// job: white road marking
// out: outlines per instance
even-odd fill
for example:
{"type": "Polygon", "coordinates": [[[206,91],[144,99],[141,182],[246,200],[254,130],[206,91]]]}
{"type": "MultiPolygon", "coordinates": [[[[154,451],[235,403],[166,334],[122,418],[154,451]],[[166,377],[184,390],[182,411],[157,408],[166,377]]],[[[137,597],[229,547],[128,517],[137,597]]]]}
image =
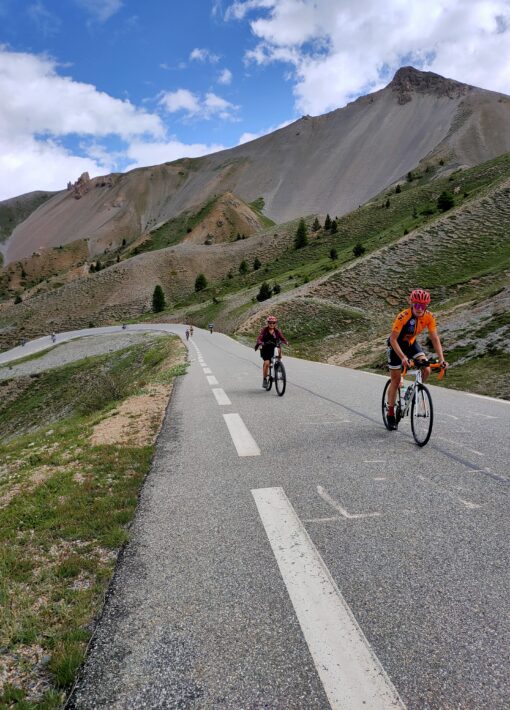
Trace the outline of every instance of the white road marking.
{"type": "Polygon", "coordinates": [[[465,394],[471,397],[479,398],[504,404],[510,404],[510,400],[504,400],[488,396],[472,393],[467,392],[463,392],[463,394],[465,394]]]}
{"type": "Polygon", "coordinates": [[[445,416],[451,418],[458,421],[459,417],[457,417],[457,416],[445,413],[442,414],[445,416]]]}
{"type": "Polygon", "coordinates": [[[464,499],[459,496],[451,491],[441,486],[422,475],[419,473],[417,477],[425,483],[451,498],[454,498],[467,508],[472,509],[477,509],[483,506],[482,505],[464,499]]]}
{"type": "Polygon", "coordinates": [[[311,523],[324,522],[328,522],[337,521],[341,519],[337,516],[332,516],[334,517],[327,517],[315,518],[303,520],[303,523],[311,523]]]}
{"type": "Polygon", "coordinates": [[[223,415],[239,457],[257,456],[261,453],[259,448],[243,421],[239,414],[235,413],[232,413],[223,415]]]}
{"type": "Polygon", "coordinates": [[[363,460],[363,463],[384,463],[385,461],[385,459],[377,459],[373,460],[363,460]]]}
{"type": "Polygon", "coordinates": [[[374,477],[374,480],[377,481],[385,481],[387,480],[386,477],[374,477]]]}
{"type": "Polygon", "coordinates": [[[212,390],[218,404],[221,405],[231,405],[231,401],[230,400],[222,388],[216,388],[212,390]]]}
{"type": "Polygon", "coordinates": [[[217,379],[214,375],[207,375],[207,380],[210,386],[211,385],[218,385],[219,383],[217,379]]]}
{"type": "Polygon", "coordinates": [[[317,491],[320,497],[324,500],[342,515],[345,519],[360,519],[370,517],[378,517],[382,514],[378,512],[369,513],[351,514],[346,511],[337,501],[332,498],[322,486],[317,486],[317,491]]]}
{"type": "Polygon", "coordinates": [[[368,642],[322,559],[282,488],[277,487],[251,491],[279,568],[316,668],[331,706],[335,710],[364,710],[371,708],[382,710],[404,708],[402,701],[368,642]]]}
{"type": "Polygon", "coordinates": [[[467,451],[476,455],[481,456],[483,457],[485,454],[476,450],[471,449],[465,446],[462,442],[458,441],[450,440],[444,437],[438,436],[436,438],[451,444],[454,445],[461,446],[461,448],[465,451],[467,451]]]}
{"type": "Polygon", "coordinates": [[[478,417],[482,417],[490,419],[498,419],[498,417],[496,416],[479,413],[477,411],[476,416],[478,417]]]}
{"type": "Polygon", "coordinates": [[[204,367],[203,370],[204,374],[211,374],[212,370],[210,368],[206,367],[204,367]]]}

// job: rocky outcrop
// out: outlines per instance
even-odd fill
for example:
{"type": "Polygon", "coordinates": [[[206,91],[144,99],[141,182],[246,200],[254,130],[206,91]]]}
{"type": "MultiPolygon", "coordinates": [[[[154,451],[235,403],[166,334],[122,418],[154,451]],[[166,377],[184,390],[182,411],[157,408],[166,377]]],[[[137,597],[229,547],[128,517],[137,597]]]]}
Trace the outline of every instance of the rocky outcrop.
{"type": "Polygon", "coordinates": [[[91,182],[90,177],[88,172],[84,172],[78,179],[75,183],[68,182],[67,186],[67,190],[70,191],[75,199],[79,199],[89,191],[91,187],[91,182]]]}
{"type": "Polygon", "coordinates": [[[411,66],[403,67],[398,70],[389,86],[393,92],[397,94],[398,98],[398,103],[402,105],[413,100],[413,94],[419,93],[426,94],[432,94],[439,97],[447,97],[453,99],[461,98],[474,88],[470,86],[454,80],[446,78],[432,72],[425,72],[418,70],[411,66]]]}

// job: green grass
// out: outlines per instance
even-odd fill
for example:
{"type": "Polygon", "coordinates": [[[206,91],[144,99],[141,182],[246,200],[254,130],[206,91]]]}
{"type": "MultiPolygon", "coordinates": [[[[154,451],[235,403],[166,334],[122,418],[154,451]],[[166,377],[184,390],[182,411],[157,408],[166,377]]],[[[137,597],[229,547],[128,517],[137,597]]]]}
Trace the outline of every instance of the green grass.
{"type": "Polygon", "coordinates": [[[510,370],[510,353],[491,348],[487,353],[460,365],[454,365],[449,369],[445,378],[436,384],[459,390],[467,390],[479,394],[510,400],[510,383],[508,377],[510,370]]]}
{"type": "Polygon", "coordinates": [[[87,394],[101,387],[98,379],[106,372],[122,384],[123,397],[138,393],[152,383],[170,382],[185,370],[182,345],[177,338],[155,337],[146,343],[42,374],[33,387],[16,386],[8,407],[2,402],[2,428],[12,437],[0,445],[0,588],[0,644],[12,660],[18,679],[0,693],[0,707],[33,708],[59,708],[83,659],[93,619],[97,617],[114,568],[117,550],[128,540],[127,525],[133,516],[140,487],[149,469],[154,449],[153,444],[92,444],[90,438],[94,426],[100,422],[119,398],[99,396],[92,401],[87,394]],[[32,678],[50,673],[51,687],[42,697],[28,698],[23,680],[28,673],[32,678]],[[40,647],[50,660],[43,669],[23,660],[19,649],[36,649],[40,647]],[[88,403],[87,413],[80,413],[84,400],[88,403]],[[15,426],[11,424],[7,411],[13,411],[15,426]]]}

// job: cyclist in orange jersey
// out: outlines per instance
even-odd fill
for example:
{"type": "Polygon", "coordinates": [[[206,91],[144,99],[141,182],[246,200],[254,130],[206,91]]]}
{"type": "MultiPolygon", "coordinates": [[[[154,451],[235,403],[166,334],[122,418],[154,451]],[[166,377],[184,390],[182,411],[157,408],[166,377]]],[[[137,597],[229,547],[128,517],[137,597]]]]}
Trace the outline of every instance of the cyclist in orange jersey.
{"type": "MultiPolygon", "coordinates": [[[[440,339],[437,333],[436,321],[434,315],[427,310],[431,300],[430,293],[423,289],[414,289],[409,296],[410,306],[398,314],[393,324],[391,333],[388,339],[388,366],[390,370],[391,383],[388,389],[388,424],[391,429],[396,429],[397,425],[394,408],[398,389],[400,385],[402,367],[410,368],[410,359],[419,360],[427,360],[426,356],[417,340],[417,335],[427,327],[430,339],[441,365],[446,368],[449,364],[445,361],[440,339]]],[[[425,382],[430,374],[430,367],[424,367],[422,371],[423,382],[425,382]]]]}

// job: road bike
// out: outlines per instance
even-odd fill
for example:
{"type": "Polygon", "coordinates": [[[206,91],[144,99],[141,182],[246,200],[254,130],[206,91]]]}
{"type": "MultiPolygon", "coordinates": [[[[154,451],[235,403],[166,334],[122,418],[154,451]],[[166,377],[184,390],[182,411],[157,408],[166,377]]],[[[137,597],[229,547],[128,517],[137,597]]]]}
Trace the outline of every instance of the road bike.
{"type": "MultiPolygon", "coordinates": [[[[395,404],[395,416],[397,428],[400,421],[406,416],[410,416],[412,433],[416,444],[421,447],[426,445],[430,438],[433,425],[433,406],[430,391],[422,382],[422,368],[428,366],[435,370],[439,370],[438,379],[443,378],[446,369],[439,363],[422,360],[410,360],[413,369],[406,371],[403,367],[402,378],[406,375],[414,376],[414,381],[404,391],[404,387],[399,387],[395,404]]],[[[382,401],[382,418],[387,429],[391,429],[388,422],[388,415],[387,392],[391,383],[391,379],[386,382],[383,392],[382,401]]]]}
{"type": "Polygon", "coordinates": [[[271,390],[273,382],[275,383],[275,388],[277,393],[280,397],[284,395],[286,388],[286,373],[285,368],[281,360],[281,347],[280,343],[277,343],[273,355],[270,360],[269,373],[268,373],[266,389],[267,391],[271,390]]]}

